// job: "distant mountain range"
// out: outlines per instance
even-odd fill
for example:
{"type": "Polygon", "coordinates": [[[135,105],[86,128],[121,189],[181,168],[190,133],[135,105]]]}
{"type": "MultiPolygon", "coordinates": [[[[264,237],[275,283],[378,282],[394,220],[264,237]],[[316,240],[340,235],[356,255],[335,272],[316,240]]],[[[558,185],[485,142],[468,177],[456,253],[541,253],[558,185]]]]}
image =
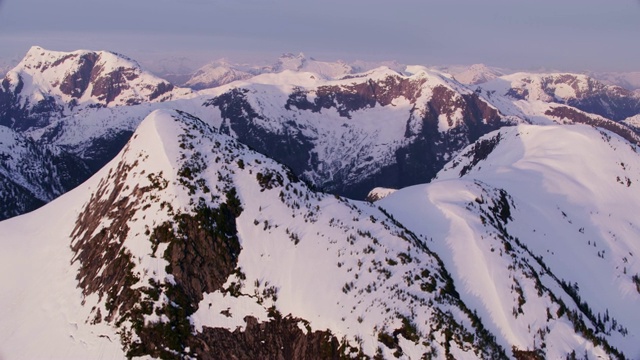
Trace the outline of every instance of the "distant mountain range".
{"type": "MultiPolygon", "coordinates": [[[[365,72],[383,66],[388,67],[395,71],[403,73],[407,65],[394,61],[365,61],[361,60],[351,61],[319,61],[302,53],[296,54],[286,53],[268,65],[262,64],[235,63],[226,59],[217,60],[200,67],[194,66],[189,59],[183,58],[166,59],[153,62],[153,72],[159,76],[170,81],[175,85],[187,87],[197,90],[215,87],[234,81],[247,78],[247,74],[252,75],[286,70],[314,72],[328,79],[336,78],[349,74],[365,72]]],[[[490,66],[483,64],[461,65],[426,65],[429,69],[451,74],[458,82],[468,85],[477,85],[494,79],[498,77],[523,71],[490,66]]],[[[606,85],[615,85],[632,91],[640,90],[640,72],[591,72],[584,72],[584,74],[606,85]]],[[[549,70],[539,70],[531,73],[549,73],[549,70]]],[[[559,71],[550,71],[555,73],[559,71]]]]}
{"type": "Polygon", "coordinates": [[[422,66],[377,66],[322,62],[300,55],[284,55],[274,67],[237,67],[221,62],[198,75],[202,90],[179,87],[146,71],[126,56],[102,51],[55,52],[36,47],[3,78],[0,89],[0,275],[0,356],[8,358],[300,358],[578,359],[583,358],[632,359],[640,358],[640,278],[639,209],[640,157],[640,96],[635,92],[576,73],[504,73],[481,65],[453,74],[422,66]]]}

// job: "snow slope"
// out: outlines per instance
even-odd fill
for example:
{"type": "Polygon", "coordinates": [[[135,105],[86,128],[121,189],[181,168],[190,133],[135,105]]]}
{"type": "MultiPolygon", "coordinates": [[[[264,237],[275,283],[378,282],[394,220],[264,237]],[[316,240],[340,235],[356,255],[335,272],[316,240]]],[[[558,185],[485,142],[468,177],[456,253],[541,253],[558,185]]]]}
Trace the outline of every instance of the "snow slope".
{"type": "Polygon", "coordinates": [[[483,318],[492,319],[488,328],[496,334],[500,344],[512,344],[520,349],[538,349],[549,358],[563,358],[572,350],[580,355],[635,358],[640,357],[638,307],[640,303],[640,263],[637,259],[640,249],[637,239],[639,225],[635,216],[640,199],[635,188],[640,180],[640,159],[634,147],[613,133],[584,126],[542,126],[521,125],[489,134],[466,149],[444,169],[433,183],[400,190],[377,202],[415,233],[430,236],[428,244],[440,255],[453,277],[462,298],[483,318]],[[577,333],[567,337],[567,330],[574,328],[577,333]]]}

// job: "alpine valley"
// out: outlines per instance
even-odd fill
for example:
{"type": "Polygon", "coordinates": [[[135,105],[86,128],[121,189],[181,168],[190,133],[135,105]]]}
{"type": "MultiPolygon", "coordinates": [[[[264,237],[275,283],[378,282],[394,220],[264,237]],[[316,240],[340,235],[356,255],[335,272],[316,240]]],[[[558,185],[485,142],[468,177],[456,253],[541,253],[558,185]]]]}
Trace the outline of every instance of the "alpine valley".
{"type": "Polygon", "coordinates": [[[318,61],[301,55],[284,55],[274,66],[256,67],[219,62],[205,66],[177,86],[145,70],[131,58],[105,51],[54,52],[34,46],[19,64],[7,72],[0,86],[0,339],[0,359],[64,358],[263,359],[597,359],[640,359],[640,198],[640,94],[580,73],[514,73],[481,65],[454,68],[318,61]]]}

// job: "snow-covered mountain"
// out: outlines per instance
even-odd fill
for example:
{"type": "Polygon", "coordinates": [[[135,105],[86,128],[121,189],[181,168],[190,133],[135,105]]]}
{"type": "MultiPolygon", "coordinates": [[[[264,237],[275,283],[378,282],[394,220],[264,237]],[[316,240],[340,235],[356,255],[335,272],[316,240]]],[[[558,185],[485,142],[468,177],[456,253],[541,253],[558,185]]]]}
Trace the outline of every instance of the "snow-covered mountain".
{"type": "Polygon", "coordinates": [[[59,118],[72,114],[76,108],[99,107],[109,107],[139,104],[145,102],[159,102],[189,95],[189,90],[176,88],[170,83],[142,70],[136,62],[122,55],[103,51],[77,51],[68,53],[47,50],[34,46],[29,51],[23,60],[4,77],[0,89],[0,124],[22,131],[31,128],[36,128],[48,125],[52,118],[59,118]]]}
{"type": "Polygon", "coordinates": [[[276,73],[287,70],[294,71],[315,73],[327,79],[334,79],[348,74],[353,73],[353,68],[345,62],[340,60],[333,62],[323,61],[319,61],[311,57],[307,58],[302,52],[296,55],[289,53],[281,55],[274,69],[276,73]]]}
{"type": "Polygon", "coordinates": [[[499,69],[482,64],[474,64],[469,66],[444,66],[436,67],[437,70],[451,74],[458,82],[468,85],[475,85],[487,82],[505,74],[504,70],[499,69]]]}
{"type": "MultiPolygon", "coordinates": [[[[218,63],[246,74],[268,73],[198,92],[182,93],[182,89],[170,90],[167,101],[146,101],[138,105],[116,106],[114,102],[98,106],[90,98],[85,104],[72,107],[56,102],[54,108],[66,108],[63,112],[50,111],[43,105],[39,116],[17,119],[10,114],[22,111],[13,103],[1,117],[0,122],[8,124],[38,144],[55,147],[81,159],[93,173],[97,171],[119,151],[145,116],[155,109],[176,108],[196,115],[262,152],[288,165],[295,173],[319,188],[362,200],[375,187],[398,188],[428,181],[460,150],[483,135],[502,126],[526,122],[536,124],[587,124],[612,130],[633,143],[639,143],[637,128],[614,119],[625,119],[629,113],[636,115],[633,105],[639,98],[618,88],[606,86],[582,75],[562,74],[518,74],[503,76],[477,86],[466,86],[448,74],[418,66],[402,66],[401,72],[384,67],[343,75],[336,79],[303,70],[311,64],[330,64],[329,69],[341,68],[345,64],[319,62],[300,55],[281,57],[278,66],[258,68],[218,63]],[[278,67],[295,69],[274,73],[278,67]],[[598,111],[613,115],[601,116],[598,111]]],[[[46,68],[47,78],[39,78],[38,87],[56,92],[63,79],[50,74],[52,53],[34,48],[22,63],[34,67],[46,68]]],[[[59,67],[68,66],[70,73],[81,73],[78,59],[87,54],[101,54],[105,52],[63,53],[59,67]]],[[[374,63],[362,63],[350,67],[352,71],[361,70],[374,63]]],[[[122,94],[131,94],[142,91],[131,84],[122,94]]],[[[119,56],[118,61],[134,63],[119,56]]]]}
{"type": "Polygon", "coordinates": [[[541,101],[543,102],[564,104],[592,114],[599,115],[611,120],[620,121],[640,113],[640,96],[636,93],[618,86],[606,85],[586,75],[562,73],[546,74],[517,73],[506,75],[481,85],[483,89],[518,100],[525,100],[529,102],[541,101]]]}
{"type": "MultiPolygon", "coordinates": [[[[384,66],[388,67],[398,72],[403,72],[406,66],[398,63],[389,61],[377,62],[356,61],[349,63],[340,60],[334,61],[323,61],[308,57],[301,53],[297,54],[287,53],[279,57],[277,61],[270,65],[257,65],[234,63],[224,60],[219,60],[206,65],[186,76],[187,80],[178,83],[179,85],[198,90],[214,88],[240,80],[244,80],[260,74],[278,73],[286,71],[313,73],[317,76],[326,80],[337,79],[353,74],[365,72],[384,66]]],[[[172,74],[163,74],[163,76],[173,76],[172,74]]]]}
{"type": "Polygon", "coordinates": [[[466,149],[444,169],[432,183],[398,190],[377,203],[417,235],[429,238],[427,245],[439,254],[453,278],[462,300],[471,305],[482,319],[492,319],[486,325],[502,346],[534,351],[542,358],[563,358],[572,351],[579,356],[634,359],[640,357],[640,318],[636,310],[640,304],[640,245],[637,240],[640,227],[637,216],[640,194],[635,188],[640,180],[640,158],[635,148],[623,139],[609,132],[584,126],[543,126],[519,125],[489,134],[466,149]],[[561,334],[572,329],[577,335],[567,336],[561,334]]]}
{"type": "Polygon", "coordinates": [[[218,61],[220,62],[211,63],[204,66],[197,70],[183,85],[192,89],[197,90],[212,88],[220,86],[239,80],[244,80],[254,76],[254,74],[239,68],[239,67],[224,61],[218,61]]]}
{"type": "Polygon", "coordinates": [[[481,136],[500,127],[522,121],[515,117],[504,117],[497,109],[466,87],[451,79],[449,75],[428,70],[422,67],[410,67],[411,75],[403,75],[387,68],[379,68],[365,73],[350,75],[338,80],[322,80],[312,73],[286,72],[257,76],[246,82],[238,83],[228,90],[206,102],[205,106],[214,109],[214,113],[208,116],[215,126],[236,137],[241,141],[285,164],[317,187],[351,197],[363,199],[372,188],[379,186],[396,188],[429,181],[455,153],[481,136]]]}
{"type": "Polygon", "coordinates": [[[98,75],[108,66],[99,61],[115,58],[113,64],[136,64],[122,56],[100,52],[54,53],[35,48],[3,82],[0,97],[9,108],[0,117],[0,216],[7,217],[44,207],[0,223],[0,358],[116,358],[144,356],[167,358],[288,358],[349,357],[490,359],[640,358],[638,304],[640,300],[639,224],[634,217],[638,212],[640,172],[637,95],[578,74],[512,74],[469,87],[447,73],[410,65],[399,71],[385,67],[333,76],[309,71],[312,59],[290,55],[278,69],[197,92],[174,88],[151,100],[145,71],[118,65],[92,81],[75,97],[62,91],[65,80],[82,90],[85,66],[98,75]],[[127,78],[112,101],[91,95],[99,81],[127,78]],[[339,196],[366,197],[372,202],[350,200],[339,196]],[[334,195],[317,192],[313,187],[331,191],[334,195]]]}
{"type": "Polygon", "coordinates": [[[7,357],[120,358],[126,356],[221,358],[306,358],[350,356],[418,357],[505,358],[508,350],[496,344],[494,335],[486,331],[482,320],[461,300],[441,259],[428,245],[375,206],[312,191],[286,168],[183,112],[162,110],[149,115],[120,154],[86,183],[35,212],[0,223],[0,282],[4,290],[0,295],[0,348],[7,357]],[[33,346],[34,335],[41,340],[33,346]]]}
{"type": "Polygon", "coordinates": [[[640,90],[640,72],[595,72],[593,73],[589,73],[589,77],[590,76],[597,79],[605,84],[619,86],[631,90],[640,90]]]}
{"type": "Polygon", "coordinates": [[[148,106],[179,98],[192,98],[191,90],[180,89],[140,68],[136,62],[122,55],[103,51],[85,51],[63,52],[50,51],[34,46],[18,64],[3,78],[0,89],[0,165],[2,179],[0,219],[21,214],[47,202],[81,183],[98,170],[119,152],[139,123],[149,112],[148,106]]]}

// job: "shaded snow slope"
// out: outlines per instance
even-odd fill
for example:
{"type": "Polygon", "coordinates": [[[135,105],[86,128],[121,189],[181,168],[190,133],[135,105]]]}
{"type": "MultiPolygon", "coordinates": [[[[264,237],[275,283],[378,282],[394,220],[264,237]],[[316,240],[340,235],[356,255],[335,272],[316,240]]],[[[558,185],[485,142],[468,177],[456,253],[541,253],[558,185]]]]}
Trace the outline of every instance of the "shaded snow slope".
{"type": "Polygon", "coordinates": [[[0,125],[0,204],[0,221],[32,210],[50,201],[78,185],[91,175],[90,169],[86,166],[82,160],[57,146],[45,146],[37,143],[30,138],[0,125]]]}
{"type": "Polygon", "coordinates": [[[433,183],[399,190],[377,203],[417,234],[430,236],[428,244],[440,255],[453,277],[463,300],[483,318],[492,319],[488,327],[504,346],[513,345],[520,349],[538,350],[549,358],[563,358],[571,351],[592,356],[637,358],[640,354],[638,339],[640,319],[636,310],[640,304],[640,263],[637,259],[640,249],[637,239],[639,224],[635,216],[640,199],[635,188],[640,180],[640,159],[632,145],[612,133],[583,126],[542,126],[521,125],[489,134],[466,149],[441,172],[433,183]]]}

